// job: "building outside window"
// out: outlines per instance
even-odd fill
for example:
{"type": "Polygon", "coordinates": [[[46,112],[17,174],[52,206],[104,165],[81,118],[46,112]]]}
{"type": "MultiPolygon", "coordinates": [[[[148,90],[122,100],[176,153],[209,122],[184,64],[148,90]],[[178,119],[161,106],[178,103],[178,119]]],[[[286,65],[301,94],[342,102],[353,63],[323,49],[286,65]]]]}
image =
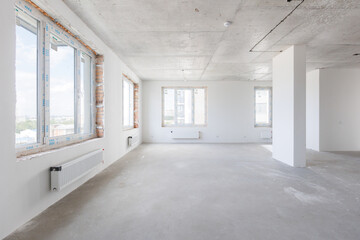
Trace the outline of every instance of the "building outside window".
{"type": "Polygon", "coordinates": [[[20,3],[15,7],[16,17],[16,135],[16,148],[18,153],[24,152],[38,148],[43,149],[49,148],[53,145],[70,143],[95,137],[95,120],[94,68],[94,61],[95,55],[69,34],[36,11],[30,11],[20,3]]]}
{"type": "Polygon", "coordinates": [[[271,127],[272,125],[272,92],[271,87],[255,87],[255,127],[271,127]]]}
{"type": "Polygon", "coordinates": [[[38,67],[38,21],[30,16],[25,14],[17,14],[16,21],[16,99],[16,144],[29,144],[38,142],[38,132],[39,128],[38,115],[38,67]]]}
{"type": "Polygon", "coordinates": [[[206,106],[207,96],[205,87],[163,87],[162,90],[163,103],[162,126],[205,126],[207,122],[207,112],[206,106]]]}

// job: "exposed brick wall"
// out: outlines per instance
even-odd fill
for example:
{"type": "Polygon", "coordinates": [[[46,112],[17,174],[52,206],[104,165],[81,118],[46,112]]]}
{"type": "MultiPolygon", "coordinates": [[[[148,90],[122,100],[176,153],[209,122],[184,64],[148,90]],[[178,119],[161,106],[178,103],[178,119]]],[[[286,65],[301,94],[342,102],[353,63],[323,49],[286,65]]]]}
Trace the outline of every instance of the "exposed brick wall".
{"type": "Polygon", "coordinates": [[[96,129],[97,137],[102,138],[104,135],[104,107],[103,103],[104,99],[104,70],[103,72],[104,64],[104,57],[101,55],[97,55],[96,58],[96,90],[95,94],[96,98],[96,129]]]}

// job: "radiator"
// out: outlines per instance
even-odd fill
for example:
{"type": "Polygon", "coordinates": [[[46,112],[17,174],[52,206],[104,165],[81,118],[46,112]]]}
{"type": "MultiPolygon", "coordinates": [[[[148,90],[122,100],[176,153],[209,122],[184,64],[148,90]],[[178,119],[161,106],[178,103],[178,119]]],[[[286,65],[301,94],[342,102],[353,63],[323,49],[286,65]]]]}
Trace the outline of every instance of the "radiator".
{"type": "Polygon", "coordinates": [[[272,131],[270,130],[266,131],[261,131],[260,134],[260,138],[263,139],[271,139],[272,137],[272,131]]]}
{"type": "Polygon", "coordinates": [[[97,165],[101,163],[103,159],[103,151],[100,149],[93,152],[91,152],[78,158],[71,161],[58,166],[50,167],[51,181],[51,191],[59,191],[69,185],[76,181],[94,169],[97,165]]]}
{"type": "Polygon", "coordinates": [[[184,129],[177,129],[179,130],[174,130],[170,131],[171,138],[176,139],[199,139],[200,137],[200,133],[199,131],[184,129]]]}
{"type": "Polygon", "coordinates": [[[139,139],[138,135],[134,135],[136,136],[128,136],[128,142],[127,140],[128,146],[129,147],[130,147],[134,146],[138,143],[139,139]]]}

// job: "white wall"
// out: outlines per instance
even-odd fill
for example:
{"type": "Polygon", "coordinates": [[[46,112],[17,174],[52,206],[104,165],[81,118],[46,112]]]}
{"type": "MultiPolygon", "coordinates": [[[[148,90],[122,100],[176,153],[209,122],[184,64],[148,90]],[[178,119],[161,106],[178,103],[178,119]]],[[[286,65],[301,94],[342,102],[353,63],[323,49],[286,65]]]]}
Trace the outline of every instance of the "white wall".
{"type": "MultiPolygon", "coordinates": [[[[43,1],[48,3],[48,12],[56,12],[56,18],[61,19],[65,18],[89,40],[96,45],[98,51],[105,55],[105,138],[92,140],[83,143],[52,151],[29,160],[17,161],[14,148],[15,138],[15,25],[14,0],[3,1],[0,10],[0,19],[2,26],[2,33],[4,37],[0,39],[0,50],[4,56],[0,59],[2,93],[0,97],[1,114],[0,123],[1,128],[0,147],[1,156],[0,161],[0,188],[1,192],[0,203],[0,240],[4,237],[79,186],[92,176],[123,156],[127,152],[126,141],[128,135],[138,134],[141,140],[141,128],[124,132],[121,127],[122,121],[121,115],[122,103],[121,76],[123,72],[136,81],[140,81],[112,51],[61,1],[43,1]],[[62,163],[99,148],[104,148],[105,163],[87,176],[60,192],[49,192],[49,167],[62,163]]],[[[140,83],[140,92],[142,87],[140,83]]]]}
{"type": "Polygon", "coordinates": [[[307,134],[313,134],[313,139],[308,139],[307,146],[314,144],[310,141],[317,141],[318,149],[314,148],[314,150],[321,151],[360,151],[360,113],[359,109],[360,103],[360,96],[359,92],[360,86],[360,69],[321,69],[308,73],[308,81],[318,82],[319,86],[317,90],[314,87],[310,92],[310,87],[308,92],[312,101],[308,101],[308,105],[316,105],[319,101],[319,108],[313,109],[308,107],[308,114],[310,113],[308,121],[315,121],[318,117],[319,131],[307,134]]]}
{"type": "MultiPolygon", "coordinates": [[[[263,142],[267,140],[260,139],[260,131],[270,131],[270,128],[254,127],[254,86],[271,86],[271,82],[254,82],[232,81],[190,81],[186,82],[182,81],[143,81],[143,141],[155,143],[184,142],[230,143],[253,142],[263,142]],[[201,133],[201,139],[191,140],[174,140],[170,138],[169,132],[176,128],[168,127],[162,127],[162,103],[161,88],[170,86],[195,86],[199,87],[204,86],[208,87],[208,123],[206,127],[190,128],[199,130],[201,133]]],[[[188,128],[177,128],[178,129],[190,129],[188,128]]]]}
{"type": "Polygon", "coordinates": [[[306,164],[305,150],[306,138],[306,102],[305,98],[306,92],[306,68],[305,57],[306,55],[304,46],[293,46],[274,57],[273,62],[273,158],[292,166],[299,167],[304,167],[306,164]]]}
{"type": "Polygon", "coordinates": [[[320,83],[319,79],[320,75],[320,70],[315,70],[307,73],[306,86],[306,147],[315,151],[319,151],[320,145],[319,147],[320,122],[320,118],[319,114],[320,108],[320,83]]]}

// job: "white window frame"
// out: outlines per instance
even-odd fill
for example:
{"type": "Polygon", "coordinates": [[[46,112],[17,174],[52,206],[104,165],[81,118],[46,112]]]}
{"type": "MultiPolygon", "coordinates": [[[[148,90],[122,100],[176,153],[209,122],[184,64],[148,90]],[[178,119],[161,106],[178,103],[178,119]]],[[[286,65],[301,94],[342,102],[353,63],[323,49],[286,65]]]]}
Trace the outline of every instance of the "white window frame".
{"type": "Polygon", "coordinates": [[[271,128],[272,126],[272,87],[254,87],[254,126],[257,127],[266,127],[271,128]],[[256,92],[259,90],[265,90],[269,91],[269,123],[267,124],[261,124],[257,123],[256,118],[256,92]]]}
{"type": "MultiPolygon", "coordinates": [[[[134,128],[134,124],[135,118],[134,120],[135,104],[135,95],[134,90],[135,86],[134,82],[130,81],[130,80],[123,76],[122,87],[122,120],[123,130],[129,130],[134,128]],[[124,113],[125,109],[124,102],[125,97],[124,92],[124,86],[125,82],[132,86],[132,91],[129,92],[129,101],[130,106],[129,107],[130,112],[129,116],[131,121],[129,121],[130,123],[129,125],[125,125],[124,118],[124,113]]],[[[131,90],[131,88],[128,89],[131,90]]]]}
{"type": "Polygon", "coordinates": [[[207,91],[207,87],[162,87],[161,91],[162,101],[162,112],[161,110],[162,118],[162,127],[205,127],[207,126],[208,116],[208,102],[207,104],[208,98],[207,91]],[[190,124],[178,124],[177,121],[177,106],[176,108],[177,100],[177,96],[176,91],[178,90],[191,90],[192,92],[192,123],[190,124]],[[195,124],[195,119],[194,96],[194,90],[197,89],[204,89],[205,93],[205,123],[203,124],[195,124]],[[167,89],[172,89],[175,91],[174,96],[174,110],[175,108],[174,117],[174,124],[165,124],[164,121],[165,104],[164,95],[164,90],[166,90],[167,89]]]}
{"type": "Polygon", "coordinates": [[[38,80],[37,78],[38,88],[37,104],[38,112],[38,127],[37,131],[38,139],[38,143],[26,144],[15,144],[17,156],[25,155],[57,148],[96,137],[95,118],[96,114],[95,97],[95,57],[94,53],[81,44],[81,43],[55,24],[27,2],[20,0],[15,3],[15,11],[21,11],[21,14],[26,14],[38,21],[38,50],[37,54],[38,58],[38,80]],[[74,109],[74,134],[52,137],[49,136],[50,124],[50,105],[49,101],[50,97],[50,90],[49,81],[51,84],[50,67],[50,37],[51,33],[75,49],[75,93],[74,100],[75,104],[74,109]],[[87,54],[91,59],[91,115],[91,129],[90,133],[78,133],[78,119],[80,114],[78,101],[79,97],[80,73],[80,56],[81,52],[87,54]]]}
{"type": "Polygon", "coordinates": [[[42,90],[41,83],[40,78],[41,80],[41,72],[43,64],[43,60],[40,55],[40,51],[42,48],[42,40],[41,36],[42,36],[44,32],[43,29],[43,23],[39,17],[31,15],[27,13],[22,9],[15,5],[16,17],[26,14],[37,21],[37,76],[37,138],[35,143],[17,144],[15,142],[16,150],[21,149],[32,149],[35,147],[33,146],[38,146],[42,141],[43,135],[41,130],[42,124],[44,120],[43,113],[41,107],[40,107],[42,99],[42,90]]]}

